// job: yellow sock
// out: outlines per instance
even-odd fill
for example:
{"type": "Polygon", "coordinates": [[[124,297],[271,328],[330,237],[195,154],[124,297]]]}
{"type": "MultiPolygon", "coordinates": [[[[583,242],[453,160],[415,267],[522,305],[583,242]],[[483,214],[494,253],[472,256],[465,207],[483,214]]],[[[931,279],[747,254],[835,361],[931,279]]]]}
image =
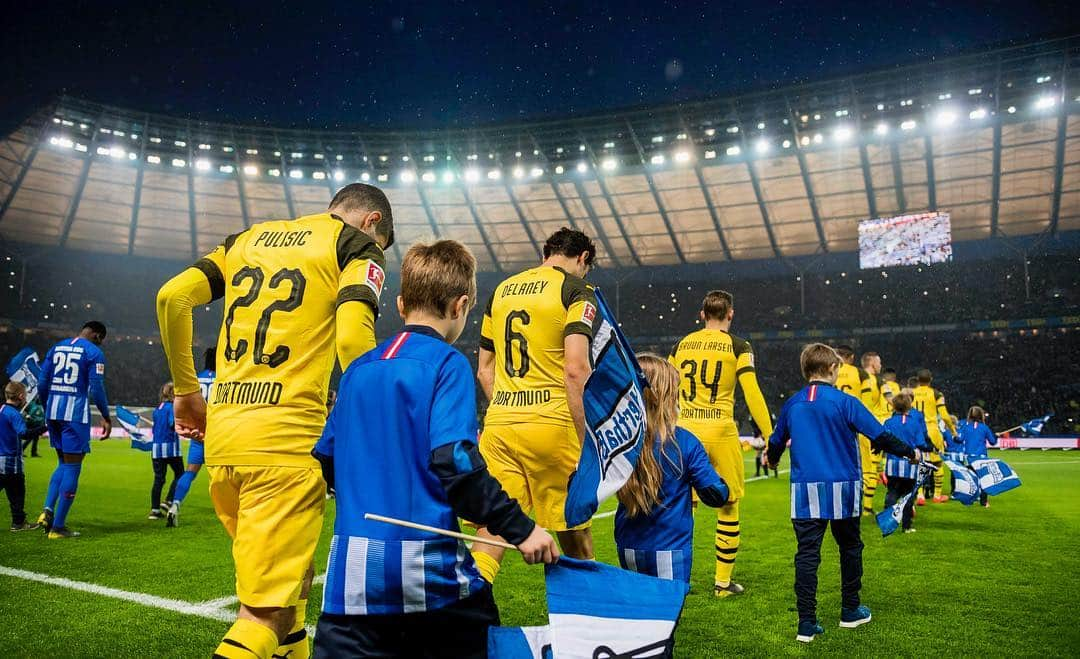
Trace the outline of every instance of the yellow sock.
{"type": "Polygon", "coordinates": [[[307,599],[299,600],[295,608],[296,617],[290,632],[278,647],[273,655],[275,659],[308,659],[310,655],[310,648],[305,623],[307,608],[307,599]]]}
{"type": "Polygon", "coordinates": [[[876,488],[878,481],[878,475],[876,471],[863,472],[863,514],[873,514],[873,503],[876,492],[876,488]]]}
{"type": "Polygon", "coordinates": [[[215,651],[214,656],[224,659],[270,659],[278,645],[278,639],[276,634],[272,629],[251,620],[243,619],[238,619],[229,630],[215,651]]]}
{"type": "Polygon", "coordinates": [[[941,462],[934,463],[940,467],[934,472],[933,477],[935,492],[935,496],[939,496],[943,495],[943,484],[944,476],[941,462]]]}
{"type": "Polygon", "coordinates": [[[716,585],[725,586],[730,583],[735,561],[740,543],[740,529],[738,503],[736,503],[717,509],[716,544],[716,554],[715,581],[716,585]]]}
{"type": "Polygon", "coordinates": [[[473,551],[472,556],[481,575],[489,584],[493,584],[495,579],[501,568],[501,563],[489,554],[479,551],[473,551]]]}

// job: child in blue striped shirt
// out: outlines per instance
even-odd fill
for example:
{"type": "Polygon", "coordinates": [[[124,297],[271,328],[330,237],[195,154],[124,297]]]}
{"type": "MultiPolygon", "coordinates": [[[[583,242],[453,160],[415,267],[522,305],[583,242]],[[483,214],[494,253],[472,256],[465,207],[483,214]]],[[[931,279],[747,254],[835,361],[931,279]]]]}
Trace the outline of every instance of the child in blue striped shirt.
{"type": "Polygon", "coordinates": [[[175,492],[178,481],[184,469],[179,436],[176,432],[173,408],[174,388],[172,382],[167,382],[162,386],[159,405],[153,414],[153,442],[151,446],[154,477],[151,493],[151,510],[147,518],[153,520],[165,518],[175,492]],[[174,475],[167,494],[165,505],[161,505],[161,494],[169,468],[174,475]]]}
{"type": "Polygon", "coordinates": [[[820,563],[820,549],[826,528],[830,527],[840,551],[842,591],[841,627],[853,628],[871,621],[871,611],[860,603],[863,546],[859,527],[862,496],[862,469],[857,432],[869,438],[872,448],[918,461],[922,458],[918,451],[885,430],[859,399],[839,391],[835,386],[841,359],[832,347],[818,343],[805,346],[800,358],[802,374],[809,383],[807,387],[793,395],[784,406],[769,442],[766,458],[768,464],[776,465],[790,439],[791,447],[791,515],[798,546],[795,558],[795,585],[799,622],[796,640],[808,643],[823,631],[816,617],[817,570],[820,563]]]}
{"type": "Polygon", "coordinates": [[[625,569],[662,578],[689,582],[692,563],[693,511],[691,490],[696,491],[702,502],[713,507],[725,506],[729,498],[729,488],[712,466],[701,442],[687,430],[677,427],[680,373],[665,360],[654,354],[638,354],[638,362],[649,384],[644,396],[648,424],[646,437],[639,460],[632,475],[618,493],[619,504],[615,519],[615,539],[621,566],[625,569]]]}
{"type": "Polygon", "coordinates": [[[23,459],[20,441],[27,429],[20,411],[26,404],[26,387],[21,383],[10,380],[4,388],[5,402],[0,408],[0,489],[4,490],[9,503],[12,519],[11,531],[20,531],[32,528],[27,522],[24,507],[25,499],[25,476],[23,472],[23,459]]]}
{"type": "MultiPolygon", "coordinates": [[[[901,392],[892,398],[893,414],[884,424],[885,429],[912,447],[925,451],[933,451],[925,423],[922,419],[911,414],[913,399],[909,393],[901,392]]],[[[918,473],[918,465],[910,461],[890,454],[887,459],[885,472],[888,478],[888,491],[885,501],[885,508],[888,509],[904,496],[914,490],[918,473]]],[[[902,527],[904,532],[913,532],[912,523],[915,499],[911,496],[904,507],[902,515],[902,527]]]]}

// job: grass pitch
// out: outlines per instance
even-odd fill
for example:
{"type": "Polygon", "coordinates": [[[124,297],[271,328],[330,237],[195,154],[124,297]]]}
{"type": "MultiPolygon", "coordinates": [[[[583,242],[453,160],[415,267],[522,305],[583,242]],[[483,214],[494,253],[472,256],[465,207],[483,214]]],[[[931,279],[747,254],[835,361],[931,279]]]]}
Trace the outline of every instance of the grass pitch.
{"type": "MultiPolygon", "coordinates": [[[[819,577],[819,617],[827,632],[808,648],[796,643],[792,561],[794,542],[789,519],[787,476],[749,483],[743,506],[742,541],[735,577],[748,589],[743,596],[718,600],[712,597],[713,512],[699,509],[692,587],[677,634],[676,654],[682,657],[792,655],[899,656],[1077,656],[1080,652],[1080,628],[1074,620],[1080,576],[1080,455],[1069,452],[998,452],[1017,470],[1025,485],[992,500],[990,509],[966,508],[955,502],[918,508],[917,533],[882,539],[872,521],[864,519],[864,603],[873,610],[874,622],[855,630],[839,629],[839,575],[835,544],[827,534],[819,577]]],[[[184,507],[180,528],[166,529],[163,522],[146,520],[152,475],[149,455],[129,449],[125,440],[95,443],[85,466],[69,524],[85,535],[70,541],[47,541],[40,532],[0,533],[0,566],[195,604],[233,595],[233,571],[228,539],[209,505],[206,473],[200,474],[184,507]]],[[[229,623],[0,574],[0,655],[16,657],[176,657],[209,656],[229,623]]],[[[505,625],[542,624],[546,621],[542,572],[511,556],[494,587],[505,625]]],[[[54,458],[27,459],[27,511],[34,516],[39,510],[54,458]]],[[[616,564],[610,517],[594,523],[598,560],[616,564]]],[[[332,501],[317,556],[317,572],[324,570],[333,513],[332,501]]],[[[317,618],[321,588],[316,585],[310,601],[308,624],[317,618]]]]}

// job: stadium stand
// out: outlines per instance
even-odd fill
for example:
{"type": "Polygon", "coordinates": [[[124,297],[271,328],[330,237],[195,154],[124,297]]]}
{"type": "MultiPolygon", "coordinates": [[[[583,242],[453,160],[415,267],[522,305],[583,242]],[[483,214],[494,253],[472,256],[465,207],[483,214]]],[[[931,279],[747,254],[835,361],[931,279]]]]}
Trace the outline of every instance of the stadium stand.
{"type": "MultiPolygon", "coordinates": [[[[101,317],[113,328],[109,387],[117,401],[150,402],[165,371],[154,333],[153,294],[166,278],[227,235],[259,221],[323,211],[332,193],[347,181],[369,181],[386,189],[394,208],[398,242],[388,256],[392,273],[408,243],[437,237],[458,238],[474,251],[481,268],[481,297],[507,273],[535,264],[544,236],[566,224],[597,237],[601,267],[594,274],[636,344],[666,352],[675,337],[693,327],[702,294],[719,286],[736,294],[735,330],[758,345],[764,390],[773,401],[796,387],[794,350],[811,336],[850,341],[884,355],[924,354],[926,364],[895,363],[899,369],[934,366],[956,410],[977,399],[1009,421],[1055,409],[1078,409],[1076,388],[1053,370],[1050,355],[1075,355],[1080,324],[1080,96],[1080,38],[1069,37],[899,69],[688,104],[630,109],[591,116],[446,130],[297,130],[223,124],[152,114],[62,96],[0,139],[0,336],[5,355],[27,344],[40,348],[89,316],[101,317]],[[955,260],[943,264],[859,270],[857,224],[864,219],[933,210],[949,212],[955,260]],[[1035,391],[1011,383],[1026,369],[1040,374],[1035,391]]],[[[396,326],[392,275],[378,329],[381,337],[396,326]]],[[[212,323],[203,323],[199,343],[213,343],[212,323]]],[[[462,345],[475,346],[479,326],[472,326],[462,345]]],[[[197,312],[213,318],[221,309],[211,306],[197,312]]]]}

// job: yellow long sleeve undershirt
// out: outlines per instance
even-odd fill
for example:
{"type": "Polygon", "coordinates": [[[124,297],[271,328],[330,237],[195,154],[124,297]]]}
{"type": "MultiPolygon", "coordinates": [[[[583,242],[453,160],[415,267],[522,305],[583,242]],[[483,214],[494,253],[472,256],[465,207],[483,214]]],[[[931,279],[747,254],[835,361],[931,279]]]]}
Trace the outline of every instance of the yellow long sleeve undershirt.
{"type": "Polygon", "coordinates": [[[746,372],[739,376],[739,384],[748,408],[763,437],[767,440],[772,435],[773,429],[771,418],[765,401],[754,372],[746,372]]]}
{"type": "Polygon", "coordinates": [[[197,305],[207,304],[212,301],[211,287],[206,275],[196,268],[188,268],[165,283],[158,292],[156,307],[162,345],[168,361],[176,395],[185,395],[200,391],[196,370],[192,354],[193,320],[193,308],[197,305]]]}

